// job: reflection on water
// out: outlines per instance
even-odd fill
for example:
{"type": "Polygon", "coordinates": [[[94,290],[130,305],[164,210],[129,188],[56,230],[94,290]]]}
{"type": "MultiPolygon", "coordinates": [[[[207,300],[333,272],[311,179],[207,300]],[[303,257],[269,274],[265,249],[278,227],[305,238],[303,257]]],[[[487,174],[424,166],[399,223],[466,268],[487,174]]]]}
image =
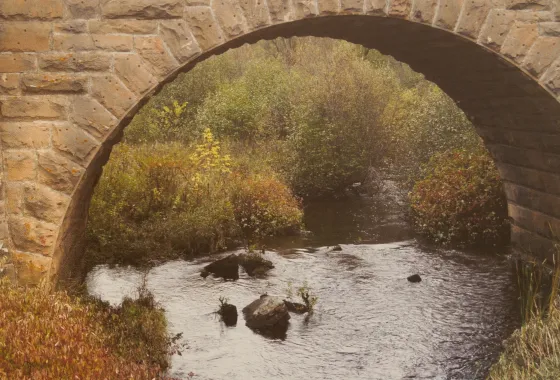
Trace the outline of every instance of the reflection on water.
{"type": "MultiPolygon", "coordinates": [[[[518,323],[514,284],[505,257],[445,250],[430,250],[413,241],[395,202],[361,198],[350,201],[310,205],[306,210],[306,227],[314,233],[308,239],[294,239],[265,254],[276,266],[266,279],[253,279],[242,273],[239,282],[226,282],[210,277],[203,279],[198,274],[209,259],[201,259],[193,262],[173,261],[152,269],[147,276],[147,286],[166,310],[172,334],[182,332],[189,347],[183,354],[172,358],[171,374],[182,379],[192,370],[199,380],[303,379],[307,380],[344,379],[483,379],[491,363],[497,358],[502,340],[508,336],[518,323]],[[290,283],[297,287],[306,281],[319,297],[316,313],[306,321],[305,316],[292,315],[286,340],[268,339],[253,332],[245,326],[241,315],[237,327],[225,327],[216,316],[220,296],[224,296],[240,310],[262,294],[285,295],[290,283]],[[418,272],[424,280],[417,284],[410,284],[405,277],[418,272]],[[342,252],[329,252],[327,245],[342,243],[342,252]]],[[[133,295],[143,275],[132,268],[110,268],[100,265],[88,275],[88,287],[91,293],[117,304],[124,295],[133,295]]]]}

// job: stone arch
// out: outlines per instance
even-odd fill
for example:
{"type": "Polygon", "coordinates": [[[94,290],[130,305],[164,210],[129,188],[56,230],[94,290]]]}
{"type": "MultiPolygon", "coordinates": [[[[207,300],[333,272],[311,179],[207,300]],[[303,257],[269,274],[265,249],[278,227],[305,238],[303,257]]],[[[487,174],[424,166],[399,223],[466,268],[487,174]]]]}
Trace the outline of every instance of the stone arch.
{"type": "Polygon", "coordinates": [[[45,277],[54,281],[69,270],[80,249],[90,198],[110,151],[139,107],[164,84],[211,55],[248,43],[279,37],[320,36],[342,39],[379,50],[409,64],[447,92],[472,120],[494,158],[504,181],[512,223],[512,242],[546,258],[554,244],[554,233],[560,229],[560,0],[26,0],[12,0],[0,2],[0,120],[2,171],[0,238],[9,248],[19,280],[32,284],[45,277]]]}

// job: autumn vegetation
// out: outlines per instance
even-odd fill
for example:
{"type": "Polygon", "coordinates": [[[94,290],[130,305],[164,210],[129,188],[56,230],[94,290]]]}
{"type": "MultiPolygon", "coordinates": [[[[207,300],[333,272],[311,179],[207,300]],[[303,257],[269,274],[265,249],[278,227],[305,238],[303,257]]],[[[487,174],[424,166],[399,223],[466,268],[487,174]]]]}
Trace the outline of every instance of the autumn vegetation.
{"type": "Polygon", "coordinates": [[[166,379],[164,372],[168,365],[168,356],[173,345],[173,338],[167,335],[165,316],[150,294],[144,291],[140,293],[137,300],[127,299],[119,306],[115,307],[94,299],[71,296],[64,292],[47,292],[41,288],[21,289],[0,278],[0,380],[102,379],[130,379],[139,380],[166,379]]]}
{"type": "MultiPolygon", "coordinates": [[[[294,38],[290,40],[278,39],[240,48],[207,60],[168,85],[142,109],[125,132],[124,142],[116,147],[97,187],[91,207],[88,228],[88,256],[91,262],[121,262],[144,264],[152,261],[219,251],[232,246],[261,247],[269,237],[298,232],[302,226],[302,206],[318,198],[344,196],[349,186],[356,182],[373,186],[378,179],[370,173],[397,173],[405,189],[412,189],[414,181],[430,175],[424,168],[432,156],[458,149],[486,164],[468,170],[469,159],[446,170],[454,182],[449,187],[462,186],[476,191],[492,187],[490,195],[499,197],[485,202],[465,195],[464,201],[480,201],[484,203],[467,223],[475,223],[478,217],[487,220],[494,211],[497,219],[503,217],[504,206],[495,169],[468,119],[447,95],[407,66],[377,52],[344,42],[325,39],[294,38]],[[482,178],[450,172],[466,169],[465,173],[483,174],[482,178]]],[[[500,220],[487,224],[479,234],[474,226],[462,227],[459,217],[454,228],[465,236],[442,239],[426,231],[444,225],[446,220],[427,220],[434,216],[420,211],[420,205],[428,207],[430,196],[449,196],[447,214],[462,211],[452,205],[457,192],[438,189],[426,179],[412,195],[414,221],[420,232],[438,242],[485,243],[494,237],[502,240],[500,220]]]]}

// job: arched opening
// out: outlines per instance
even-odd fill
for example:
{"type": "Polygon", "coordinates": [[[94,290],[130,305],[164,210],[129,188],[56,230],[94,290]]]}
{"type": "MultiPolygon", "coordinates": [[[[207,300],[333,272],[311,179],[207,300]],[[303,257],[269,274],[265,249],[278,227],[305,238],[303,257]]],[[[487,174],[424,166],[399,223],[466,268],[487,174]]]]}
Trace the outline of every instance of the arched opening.
{"type": "MultiPolygon", "coordinates": [[[[406,63],[442,88],[470,118],[495,160],[505,184],[512,224],[512,240],[515,245],[526,248],[535,254],[546,257],[553,246],[554,233],[559,227],[558,195],[560,191],[558,144],[558,133],[560,129],[560,104],[553,94],[516,65],[499,54],[458,34],[401,19],[370,16],[341,15],[304,19],[267,27],[239,36],[204,53],[175,71],[158,84],[156,91],[164,84],[174,79],[179,72],[187,71],[208,57],[245,44],[279,37],[310,36],[340,39],[372,48],[406,63]]],[[[72,266],[72,262],[79,254],[90,199],[103,165],[108,159],[112,146],[120,140],[123,130],[137,111],[155,91],[149,91],[121,119],[118,126],[104,142],[93,158],[76,189],[60,230],[51,269],[51,278],[56,277],[72,266]]],[[[109,94],[105,102],[112,101],[109,94]]]]}

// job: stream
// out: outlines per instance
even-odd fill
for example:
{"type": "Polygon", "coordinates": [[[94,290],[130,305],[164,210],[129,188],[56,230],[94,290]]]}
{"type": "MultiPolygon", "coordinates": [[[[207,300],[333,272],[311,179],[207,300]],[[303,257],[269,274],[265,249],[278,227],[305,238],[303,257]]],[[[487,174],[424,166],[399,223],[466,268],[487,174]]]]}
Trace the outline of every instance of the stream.
{"type": "MultiPolygon", "coordinates": [[[[203,257],[193,261],[171,261],[151,269],[146,275],[147,286],[165,309],[171,334],[182,332],[187,347],[182,354],[173,356],[170,375],[184,380],[191,371],[197,380],[212,380],[288,379],[292,380],[359,379],[483,379],[501,351],[501,343],[519,324],[516,288],[508,260],[504,255],[431,248],[416,241],[403,218],[393,183],[387,181],[382,195],[374,197],[358,196],[345,200],[314,203],[305,208],[305,226],[311,233],[303,237],[278,240],[265,255],[276,267],[263,279],[250,278],[240,269],[240,280],[233,282],[199,275],[202,268],[218,256],[203,257]],[[226,327],[215,313],[222,295],[240,310],[264,293],[286,297],[288,287],[297,288],[306,282],[319,299],[314,314],[308,317],[293,314],[285,340],[272,339],[259,335],[245,326],[241,314],[236,327],[226,327]],[[409,283],[406,277],[416,273],[421,275],[422,283],[409,283]],[[329,247],[340,243],[342,251],[333,253],[329,247]]],[[[88,292],[113,303],[119,303],[125,295],[133,296],[143,277],[142,273],[131,267],[110,267],[102,265],[92,269],[87,278],[88,292]]]]}

